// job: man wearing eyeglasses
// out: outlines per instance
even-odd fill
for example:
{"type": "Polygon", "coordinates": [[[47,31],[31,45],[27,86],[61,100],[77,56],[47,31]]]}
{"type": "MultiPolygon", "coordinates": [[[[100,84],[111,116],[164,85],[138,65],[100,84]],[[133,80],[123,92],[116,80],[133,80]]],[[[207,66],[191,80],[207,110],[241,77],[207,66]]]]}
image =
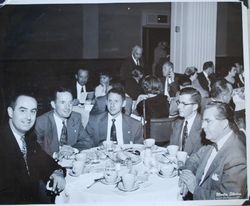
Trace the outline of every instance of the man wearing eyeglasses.
{"type": "Polygon", "coordinates": [[[46,113],[38,117],[36,122],[35,129],[37,136],[37,141],[42,147],[49,155],[53,155],[54,152],[58,152],[60,147],[63,148],[67,148],[69,153],[74,150],[69,147],[65,147],[65,145],[74,147],[80,150],[87,148],[86,139],[87,134],[85,131],[81,122],[81,118],[80,114],[72,111],[73,105],[73,98],[70,90],[63,88],[59,88],[55,91],[54,98],[51,102],[51,107],[52,105],[53,110],[46,113]]]}
{"type": "Polygon", "coordinates": [[[187,87],[180,90],[179,97],[179,101],[177,101],[178,106],[179,116],[172,124],[172,133],[170,137],[170,144],[174,145],[178,145],[180,150],[186,152],[190,155],[198,151],[202,144],[200,133],[201,131],[201,115],[197,112],[200,106],[201,98],[200,92],[195,89],[191,87],[187,87]]]}
{"type": "Polygon", "coordinates": [[[187,161],[180,176],[180,185],[182,189],[183,196],[187,197],[186,194],[193,194],[188,196],[193,196],[193,200],[233,199],[245,198],[246,194],[247,171],[246,168],[246,149],[245,147],[239,138],[237,132],[230,109],[226,103],[212,102],[207,105],[203,115],[202,127],[206,134],[206,138],[215,144],[201,147],[199,151],[191,156],[187,161]]]}

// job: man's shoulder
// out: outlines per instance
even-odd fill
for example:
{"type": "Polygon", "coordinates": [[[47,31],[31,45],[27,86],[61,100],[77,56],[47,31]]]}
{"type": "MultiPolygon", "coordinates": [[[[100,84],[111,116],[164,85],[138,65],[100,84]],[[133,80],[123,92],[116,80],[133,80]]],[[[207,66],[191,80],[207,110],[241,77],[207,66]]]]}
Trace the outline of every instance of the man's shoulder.
{"type": "Polygon", "coordinates": [[[104,113],[94,114],[90,115],[89,120],[92,121],[97,122],[104,119],[104,118],[108,117],[108,113],[106,112],[102,112],[104,113]]]}
{"type": "Polygon", "coordinates": [[[138,125],[139,125],[142,123],[138,120],[137,120],[126,114],[122,114],[124,121],[125,119],[127,123],[131,125],[135,125],[133,124],[138,125]]]}
{"type": "Polygon", "coordinates": [[[52,110],[50,111],[45,113],[37,117],[36,123],[37,122],[43,121],[53,116],[53,111],[52,110]]]}
{"type": "Polygon", "coordinates": [[[81,114],[77,112],[72,111],[71,115],[70,115],[69,119],[73,119],[71,118],[76,119],[81,119],[81,114]]]}

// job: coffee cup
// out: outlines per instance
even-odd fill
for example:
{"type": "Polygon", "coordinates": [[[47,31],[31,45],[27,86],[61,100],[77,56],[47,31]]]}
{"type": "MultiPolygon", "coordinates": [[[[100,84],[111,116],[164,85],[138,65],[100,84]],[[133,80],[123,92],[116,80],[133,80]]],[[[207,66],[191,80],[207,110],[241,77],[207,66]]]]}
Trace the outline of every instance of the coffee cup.
{"type": "Polygon", "coordinates": [[[181,163],[185,164],[187,157],[187,152],[183,151],[178,151],[177,154],[177,160],[183,162],[181,163]]]}
{"type": "Polygon", "coordinates": [[[145,147],[150,148],[152,148],[155,144],[155,139],[151,138],[147,138],[149,139],[145,139],[144,142],[145,147]]]}
{"type": "Polygon", "coordinates": [[[134,174],[130,173],[125,173],[127,174],[123,174],[122,177],[122,181],[124,189],[129,191],[133,189],[135,184],[136,178],[136,176],[134,174]]]}
{"type": "Polygon", "coordinates": [[[83,170],[84,164],[84,163],[85,162],[81,161],[76,160],[78,161],[73,161],[72,173],[76,176],[82,175],[81,174],[83,170]]]}
{"type": "Polygon", "coordinates": [[[112,184],[116,182],[118,175],[118,173],[116,169],[116,165],[112,162],[108,160],[106,163],[105,167],[104,176],[105,180],[108,184],[112,184]]]}
{"type": "Polygon", "coordinates": [[[160,170],[163,176],[169,177],[173,174],[174,168],[175,167],[171,164],[163,164],[160,166],[160,170]]]}
{"type": "Polygon", "coordinates": [[[169,145],[167,148],[167,150],[170,156],[176,156],[177,152],[179,147],[176,145],[169,145]]]}

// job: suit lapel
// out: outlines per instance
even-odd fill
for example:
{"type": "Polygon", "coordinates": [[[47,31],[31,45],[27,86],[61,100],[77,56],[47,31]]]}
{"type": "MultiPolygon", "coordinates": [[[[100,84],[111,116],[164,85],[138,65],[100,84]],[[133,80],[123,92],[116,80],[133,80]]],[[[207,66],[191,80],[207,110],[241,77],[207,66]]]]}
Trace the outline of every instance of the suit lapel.
{"type": "Polygon", "coordinates": [[[76,137],[76,128],[74,128],[77,122],[76,121],[76,120],[72,114],[71,115],[67,122],[67,133],[68,137],[71,137],[67,139],[67,143],[70,144],[77,141],[75,139],[76,137]]]}
{"type": "Polygon", "coordinates": [[[104,115],[101,119],[100,117],[100,125],[98,125],[99,129],[98,128],[99,133],[99,137],[97,138],[99,138],[99,142],[96,143],[100,143],[102,141],[106,140],[107,136],[108,119],[108,113],[104,113],[104,115]]]}
{"type": "Polygon", "coordinates": [[[233,135],[231,135],[228,140],[224,143],[223,147],[220,149],[216,155],[216,156],[210,166],[202,183],[203,185],[203,183],[218,166],[222,160],[222,157],[226,155],[228,149],[228,145],[230,145],[233,138],[233,135]]]}
{"type": "Polygon", "coordinates": [[[57,130],[56,124],[54,118],[53,114],[55,113],[51,112],[49,115],[49,126],[52,128],[48,129],[52,132],[51,137],[53,138],[48,139],[48,144],[51,145],[52,148],[53,146],[52,151],[58,151],[59,145],[57,130]]]}

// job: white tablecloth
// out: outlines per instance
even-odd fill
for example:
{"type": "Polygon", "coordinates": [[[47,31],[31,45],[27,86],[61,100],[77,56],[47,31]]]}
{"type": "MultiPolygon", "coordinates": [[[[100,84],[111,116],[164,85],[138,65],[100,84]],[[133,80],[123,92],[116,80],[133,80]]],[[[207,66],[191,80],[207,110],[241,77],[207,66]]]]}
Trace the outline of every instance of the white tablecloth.
{"type": "Polygon", "coordinates": [[[89,114],[90,112],[93,106],[94,105],[88,104],[86,104],[82,106],[73,106],[73,111],[74,111],[81,114],[82,122],[82,123],[85,128],[88,122],[89,116],[89,114]]]}
{"type": "MultiPolygon", "coordinates": [[[[60,194],[56,199],[56,204],[65,203],[105,203],[123,203],[127,202],[129,206],[131,204],[138,202],[146,202],[163,201],[161,202],[181,200],[181,198],[179,195],[178,176],[171,178],[164,178],[160,177],[157,173],[152,173],[148,175],[148,180],[140,184],[140,186],[138,190],[130,192],[125,192],[121,191],[114,185],[106,185],[100,182],[95,183],[90,189],[85,188],[92,183],[94,179],[103,176],[103,171],[98,173],[87,173],[83,174],[78,177],[73,177],[68,175],[66,179],[67,184],[66,185],[65,191],[60,194]]],[[[138,177],[141,171],[145,170],[143,162],[142,162],[137,165],[132,166],[139,172],[138,177]]],[[[125,166],[121,166],[119,173],[122,174],[126,168],[125,166]]]]}

